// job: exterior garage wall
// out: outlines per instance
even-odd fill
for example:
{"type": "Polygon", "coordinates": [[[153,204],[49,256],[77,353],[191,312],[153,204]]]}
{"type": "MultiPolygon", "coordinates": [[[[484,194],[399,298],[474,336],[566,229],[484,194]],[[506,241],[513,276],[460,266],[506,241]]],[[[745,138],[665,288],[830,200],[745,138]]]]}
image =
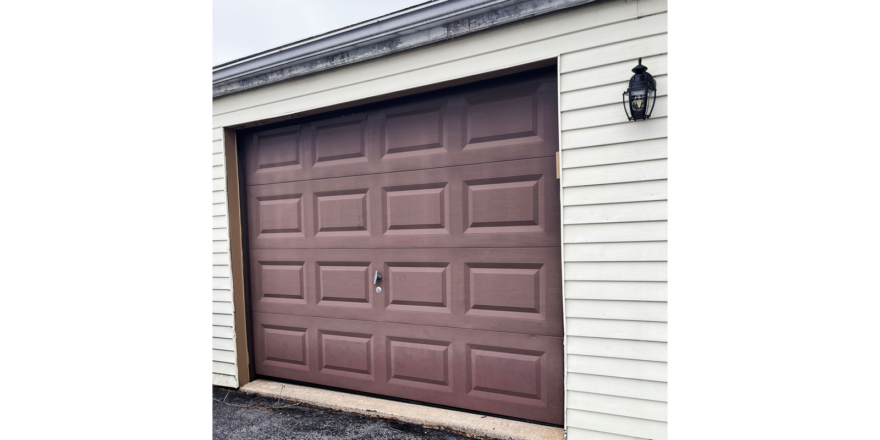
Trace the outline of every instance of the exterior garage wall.
{"type": "Polygon", "coordinates": [[[667,250],[667,36],[665,32],[666,14],[653,17],[664,32],[563,54],[560,59],[560,120],[562,159],[564,288],[566,302],[567,422],[570,439],[666,438],[667,402],[667,308],[666,270],[667,250]],[[626,122],[621,102],[621,92],[626,89],[627,73],[641,56],[658,83],[658,99],[650,121],[626,122]]]}
{"type": "Polygon", "coordinates": [[[223,129],[213,130],[212,155],[212,211],[212,241],[212,277],[212,338],[213,384],[223,386],[238,387],[233,307],[228,217],[225,158],[223,144],[223,129]]]}
{"type": "Polygon", "coordinates": [[[570,439],[666,439],[666,91],[666,0],[621,0],[594,4],[430,47],[214,100],[214,353],[214,384],[237,386],[231,288],[223,154],[222,128],[331,106],[558,57],[560,61],[560,114],[562,166],[567,356],[567,427],[570,439]],[[620,98],[638,56],[658,79],[659,96],[653,120],[625,124],[620,98]]]}

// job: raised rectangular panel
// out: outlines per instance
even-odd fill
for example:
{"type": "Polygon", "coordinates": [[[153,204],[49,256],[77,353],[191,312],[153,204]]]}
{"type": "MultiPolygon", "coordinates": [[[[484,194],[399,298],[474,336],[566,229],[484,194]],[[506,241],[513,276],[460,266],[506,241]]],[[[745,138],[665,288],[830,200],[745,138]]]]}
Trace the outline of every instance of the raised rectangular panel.
{"type": "Polygon", "coordinates": [[[432,106],[428,108],[418,108],[396,113],[385,113],[384,129],[384,153],[390,157],[413,156],[445,152],[443,142],[444,138],[443,113],[443,107],[432,106]]]}
{"type": "Polygon", "coordinates": [[[276,262],[259,262],[261,271],[260,272],[261,290],[258,294],[260,299],[265,298],[271,298],[287,300],[296,300],[295,302],[305,303],[304,292],[304,279],[303,262],[276,262]]]}
{"type": "Polygon", "coordinates": [[[449,352],[449,342],[393,337],[388,337],[386,350],[388,374],[388,382],[392,384],[450,392],[452,388],[450,373],[451,369],[451,360],[449,352]]]}
{"type": "Polygon", "coordinates": [[[540,223],[541,209],[541,175],[530,175],[465,181],[466,191],[466,200],[467,222],[465,233],[518,232],[535,232],[543,230],[540,223]]]}
{"type": "Polygon", "coordinates": [[[371,303],[370,286],[371,280],[370,263],[332,262],[317,262],[317,288],[319,305],[334,305],[364,307],[370,307],[371,303]]]}
{"type": "Polygon", "coordinates": [[[467,385],[468,395],[519,403],[531,404],[544,406],[542,385],[543,377],[547,372],[542,371],[542,357],[543,353],[535,351],[467,344],[466,357],[467,385]]]}
{"type": "Polygon", "coordinates": [[[539,104],[539,89],[541,81],[522,84],[502,90],[492,90],[465,96],[466,106],[464,110],[465,142],[464,150],[496,147],[543,141],[544,132],[543,105],[539,104]]]}
{"type": "Polygon", "coordinates": [[[414,185],[384,188],[383,193],[385,197],[384,208],[385,233],[395,235],[448,233],[447,225],[448,207],[448,195],[446,189],[447,183],[439,183],[435,184],[414,185]]]}
{"type": "Polygon", "coordinates": [[[372,375],[372,336],[367,334],[327,331],[319,330],[319,363],[321,372],[349,376],[360,377],[372,375]]]}
{"type": "Polygon", "coordinates": [[[369,235],[368,225],[369,211],[368,204],[367,189],[358,189],[342,191],[315,193],[315,219],[317,232],[316,236],[329,235],[369,235]]]}
{"type": "Polygon", "coordinates": [[[282,195],[257,197],[259,228],[259,234],[298,234],[302,235],[302,203],[301,194],[293,194],[291,195],[282,195]]]}
{"type": "Polygon", "coordinates": [[[366,161],[364,127],[365,115],[358,115],[340,120],[336,119],[320,123],[316,123],[314,139],[314,154],[315,166],[319,166],[366,161]]]}
{"type": "Polygon", "coordinates": [[[255,135],[255,147],[257,150],[257,173],[265,172],[270,169],[282,167],[301,168],[299,140],[299,126],[281,131],[275,130],[255,135]]]}
{"type": "Polygon", "coordinates": [[[450,276],[447,263],[387,263],[386,274],[388,303],[387,308],[393,310],[406,310],[436,312],[449,312],[448,303],[450,276]]]}
{"type": "Polygon", "coordinates": [[[308,330],[304,328],[295,328],[263,325],[264,363],[277,363],[284,367],[297,369],[308,370],[308,344],[306,336],[308,330]]]}
{"type": "Polygon", "coordinates": [[[544,319],[541,315],[541,297],[542,289],[541,264],[488,264],[466,263],[465,287],[467,314],[472,315],[482,315],[499,318],[519,318],[544,319]]]}

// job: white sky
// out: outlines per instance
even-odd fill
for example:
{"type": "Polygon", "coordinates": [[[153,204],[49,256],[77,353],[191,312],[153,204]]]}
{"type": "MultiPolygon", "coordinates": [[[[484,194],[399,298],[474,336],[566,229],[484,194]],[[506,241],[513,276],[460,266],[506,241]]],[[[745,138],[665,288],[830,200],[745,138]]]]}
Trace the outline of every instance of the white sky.
{"type": "Polygon", "coordinates": [[[213,66],[221,63],[376,17],[408,7],[426,2],[426,0],[229,0],[213,0],[213,66]]]}

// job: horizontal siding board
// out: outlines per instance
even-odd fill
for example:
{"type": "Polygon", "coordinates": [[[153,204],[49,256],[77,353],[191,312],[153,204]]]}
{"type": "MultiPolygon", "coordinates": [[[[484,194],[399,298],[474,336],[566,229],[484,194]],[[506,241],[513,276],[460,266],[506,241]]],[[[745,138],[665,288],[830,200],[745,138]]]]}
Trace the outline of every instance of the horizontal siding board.
{"type": "Polygon", "coordinates": [[[569,440],[644,440],[639,438],[630,436],[625,436],[589,430],[568,426],[566,429],[566,439],[569,440]]]}
{"type": "Polygon", "coordinates": [[[218,152],[212,154],[212,165],[215,166],[222,166],[224,163],[224,156],[222,153],[218,152]]]}
{"type": "Polygon", "coordinates": [[[643,16],[660,13],[668,11],[668,4],[667,0],[638,0],[637,4],[639,16],[643,16]]]}
{"type": "Polygon", "coordinates": [[[225,204],[215,205],[211,205],[211,217],[215,217],[226,216],[227,212],[226,211],[226,204],[224,203],[225,204]]]}
{"type": "Polygon", "coordinates": [[[216,253],[229,253],[229,242],[226,240],[216,240],[212,242],[212,251],[216,253]]]}
{"type": "Polygon", "coordinates": [[[667,138],[647,140],[615,144],[572,149],[568,149],[562,152],[562,169],[601,165],[668,158],[667,145],[667,138]]]}
{"type": "Polygon", "coordinates": [[[232,294],[231,290],[217,289],[219,290],[212,290],[212,300],[215,302],[232,302],[232,294]]]}
{"type": "Polygon", "coordinates": [[[229,238],[229,229],[211,229],[211,241],[215,241],[228,240],[229,238]]]}
{"type": "Polygon", "coordinates": [[[667,281],[667,262],[564,262],[564,271],[566,280],[609,281],[667,281]]]}
{"type": "Polygon", "coordinates": [[[231,282],[230,278],[212,278],[212,289],[231,289],[231,282]]]}
{"type": "Polygon", "coordinates": [[[565,281],[565,298],[570,299],[620,300],[633,301],[667,301],[667,292],[668,282],[627,282],[595,281],[565,281]]]}
{"type": "Polygon", "coordinates": [[[651,381],[574,373],[568,373],[566,383],[569,390],[579,391],[649,400],[660,401],[664,402],[668,401],[668,385],[664,382],[651,381]]]}
{"type": "Polygon", "coordinates": [[[563,214],[564,224],[585,224],[619,222],[632,222],[647,221],[668,220],[667,201],[650,201],[648,202],[640,202],[573,206],[563,207],[563,214]]]}
{"type": "Polygon", "coordinates": [[[225,178],[216,178],[218,179],[213,179],[212,182],[213,188],[212,186],[213,191],[218,191],[225,190],[226,186],[226,183],[225,178]]]}
{"type": "Polygon", "coordinates": [[[221,178],[225,177],[225,170],[223,166],[213,166],[212,169],[212,177],[215,178],[221,178]]]}
{"type": "Polygon", "coordinates": [[[667,403],[648,400],[635,399],[624,397],[574,391],[568,391],[567,402],[569,408],[594,412],[666,422],[668,418],[667,409],[667,403]]]}
{"type": "Polygon", "coordinates": [[[628,142],[667,137],[667,118],[653,118],[647,120],[630,123],[624,123],[566,131],[562,132],[562,149],[628,142]]]}
{"type": "Polygon", "coordinates": [[[214,385],[227,387],[234,388],[238,388],[238,382],[236,376],[224,374],[215,373],[212,374],[212,384],[214,385]]]}
{"type": "Polygon", "coordinates": [[[227,202],[226,191],[220,190],[216,191],[212,191],[212,203],[214,204],[225,203],[227,202]]]}
{"type": "Polygon", "coordinates": [[[566,300],[566,316],[573,318],[583,318],[663,322],[668,322],[667,302],[629,301],[597,300],[577,300],[566,300]]]}
{"type": "Polygon", "coordinates": [[[620,183],[600,185],[572,186],[563,189],[563,198],[565,206],[646,201],[667,200],[667,180],[651,180],[649,181],[620,183]]]}
{"type": "MultiPolygon", "coordinates": [[[[627,117],[621,102],[583,109],[564,112],[562,114],[561,124],[563,132],[586,128],[615,124],[628,123],[627,117]]],[[[656,98],[654,108],[651,112],[651,118],[660,118],[668,116],[668,98],[664,96],[656,98]]]]}
{"type": "Polygon", "coordinates": [[[212,154],[220,153],[224,152],[222,140],[214,140],[212,143],[212,154]]]}
{"type": "Polygon", "coordinates": [[[566,318],[566,330],[568,336],[577,336],[647,341],[667,342],[667,324],[662,322],[631,321],[579,318],[566,318]]]}
{"type": "Polygon", "coordinates": [[[231,278],[231,271],[229,266],[215,265],[211,267],[213,272],[213,277],[224,278],[231,278]]]}
{"type": "Polygon", "coordinates": [[[662,362],[668,362],[667,343],[663,342],[639,341],[603,338],[596,338],[568,336],[566,346],[566,353],[573,354],[606,357],[611,357],[624,359],[643,360],[662,362]]]}
{"type": "Polygon", "coordinates": [[[212,351],[212,360],[215,361],[224,362],[234,364],[235,362],[235,353],[231,351],[227,351],[214,349],[212,351]]]}
{"type": "Polygon", "coordinates": [[[598,185],[629,182],[645,181],[666,179],[668,175],[667,171],[668,159],[663,159],[646,161],[575,168],[570,168],[562,170],[562,182],[564,187],[570,187],[588,185],[598,185]]]}
{"type": "Polygon", "coordinates": [[[224,228],[228,227],[227,218],[227,216],[216,216],[212,217],[212,227],[215,228],[224,228]]]}
{"type": "Polygon", "coordinates": [[[322,81],[298,81],[296,87],[285,87],[281,84],[263,89],[271,89],[275,96],[270,97],[253,90],[254,106],[242,105],[235,95],[214,102],[215,114],[213,121],[216,127],[225,126],[355,101],[359,99],[446,81],[555,57],[560,54],[666,32],[666,18],[661,16],[648,17],[640,20],[629,20],[600,27],[578,31],[586,27],[584,23],[593,20],[593,15],[600,15],[598,7],[590,8],[590,13],[565,14],[560,20],[538,19],[519,31],[512,27],[510,32],[491,32],[424,50],[413,51],[409,54],[385,59],[381,66],[368,62],[357,69],[339,69],[357,71],[356,76],[326,74],[322,81]],[[300,97],[293,104],[286,96],[292,92],[300,97]],[[370,78],[370,73],[377,70],[382,72],[374,79],[370,78]],[[573,29],[569,34],[560,31],[568,25],[573,29]],[[412,70],[412,66],[426,66],[422,69],[412,70]],[[565,26],[554,26],[565,22],[565,26]]]}
{"type": "MultiPolygon", "coordinates": [[[[575,90],[601,86],[618,83],[628,75],[632,75],[631,69],[637,65],[639,56],[643,59],[642,64],[649,67],[649,73],[656,76],[668,74],[668,58],[666,45],[653,44],[654,50],[659,51],[655,54],[650,54],[646,52],[639,54],[630,51],[627,58],[624,53],[613,53],[612,56],[623,61],[596,67],[567,72],[560,75],[560,89],[563,94],[575,90]]],[[[661,39],[665,39],[666,35],[660,35],[624,43],[630,45],[643,42],[649,40],[653,43],[661,39]]],[[[570,57],[574,54],[565,54],[562,58],[570,57]]]]}
{"type": "Polygon", "coordinates": [[[645,439],[656,440],[667,440],[667,424],[663,422],[620,416],[585,411],[569,408],[566,412],[566,420],[570,426],[596,431],[629,436],[645,439]]]}
{"type": "MultiPolygon", "coordinates": [[[[567,92],[560,94],[560,111],[567,112],[575,110],[617,104],[620,108],[621,115],[625,113],[623,106],[623,98],[622,93],[627,89],[629,78],[633,73],[623,73],[620,80],[622,81],[612,84],[567,92]]],[[[666,96],[668,91],[668,75],[657,75],[655,77],[657,88],[657,97],[666,96]]],[[[636,121],[628,124],[634,125],[643,123],[647,121],[636,121]]]]}
{"type": "Polygon", "coordinates": [[[212,140],[215,141],[222,141],[223,139],[223,129],[221,128],[216,128],[212,129],[212,140]]]}
{"type": "MultiPolygon", "coordinates": [[[[619,70],[630,76],[634,61],[641,57],[648,57],[667,53],[668,41],[666,17],[653,17],[648,23],[650,27],[643,33],[641,38],[632,38],[606,45],[563,54],[560,61],[560,71],[564,75],[577,70],[593,69],[597,67],[618,63],[629,62],[619,66],[619,70]]],[[[561,89],[565,92],[571,89],[561,89]]]]}
{"type": "Polygon", "coordinates": [[[233,328],[224,326],[212,326],[212,333],[213,337],[220,338],[232,339],[234,336],[234,332],[233,328]]]}
{"type": "Polygon", "coordinates": [[[568,262],[583,262],[604,261],[608,262],[631,261],[667,261],[667,242],[656,242],[601,243],[586,243],[568,244],[564,246],[564,259],[568,262]]]}
{"type": "Polygon", "coordinates": [[[668,239],[666,221],[654,221],[648,222],[602,223],[578,225],[564,225],[563,236],[566,244],[585,243],[624,242],[653,241],[664,241],[668,239]]]}
{"type": "Polygon", "coordinates": [[[231,351],[235,352],[235,342],[233,339],[217,338],[212,338],[212,348],[215,349],[231,351]]]}
{"type": "Polygon", "coordinates": [[[568,372],[647,380],[663,382],[667,382],[667,363],[624,359],[610,358],[568,354],[567,359],[567,368],[568,372]]]}
{"type": "Polygon", "coordinates": [[[237,373],[237,369],[234,363],[230,363],[214,361],[212,363],[213,371],[214,373],[227,374],[225,375],[235,376],[237,373]]]}
{"type": "Polygon", "coordinates": [[[234,327],[234,316],[230,314],[212,314],[212,325],[234,327]]]}
{"type": "Polygon", "coordinates": [[[230,302],[212,302],[212,309],[214,314],[233,314],[234,309],[233,308],[233,304],[230,302]]]}
{"type": "Polygon", "coordinates": [[[228,253],[216,253],[212,255],[212,265],[230,265],[230,258],[228,253]]]}

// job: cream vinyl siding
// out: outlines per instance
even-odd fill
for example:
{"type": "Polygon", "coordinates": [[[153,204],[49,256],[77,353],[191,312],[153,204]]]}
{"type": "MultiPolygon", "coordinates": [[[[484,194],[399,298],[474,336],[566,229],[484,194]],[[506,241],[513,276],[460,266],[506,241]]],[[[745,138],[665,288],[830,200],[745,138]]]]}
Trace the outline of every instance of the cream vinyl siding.
{"type": "Polygon", "coordinates": [[[657,33],[650,35],[635,34],[617,43],[563,53],[559,61],[560,88],[561,174],[563,214],[563,251],[565,271],[567,427],[569,439],[667,439],[667,397],[667,155],[667,41],[665,13],[655,15],[657,33]],[[631,70],[639,57],[658,81],[658,96],[651,120],[627,123],[620,98],[631,70]]]}
{"type": "MultiPolygon", "coordinates": [[[[560,76],[560,130],[565,313],[566,319],[566,427],[569,439],[666,439],[666,357],[667,329],[666,290],[667,150],[667,4],[665,0],[621,0],[597,3],[416,50],[307,77],[220,98],[214,101],[214,139],[221,138],[223,128],[317,109],[550,59],[558,59],[560,76]],[[659,95],[652,120],[626,123],[620,98],[639,56],[658,81],[659,95]]],[[[219,319],[233,309],[224,294],[230,284],[221,267],[228,266],[228,231],[224,237],[226,210],[224,172],[215,173],[215,287],[215,304],[222,304],[214,316],[219,319]]],[[[234,350],[235,330],[230,326],[214,325],[215,353],[234,350]]],[[[223,354],[215,354],[214,378],[235,379],[235,364],[224,362],[223,354]]],[[[215,141],[215,153],[222,152],[222,142],[215,141]]]]}
{"type": "Polygon", "coordinates": [[[213,130],[212,165],[212,215],[212,270],[213,274],[212,285],[212,324],[213,328],[212,359],[213,384],[231,387],[238,387],[236,360],[231,271],[230,265],[227,196],[225,180],[225,165],[223,145],[223,130],[213,130]]]}

